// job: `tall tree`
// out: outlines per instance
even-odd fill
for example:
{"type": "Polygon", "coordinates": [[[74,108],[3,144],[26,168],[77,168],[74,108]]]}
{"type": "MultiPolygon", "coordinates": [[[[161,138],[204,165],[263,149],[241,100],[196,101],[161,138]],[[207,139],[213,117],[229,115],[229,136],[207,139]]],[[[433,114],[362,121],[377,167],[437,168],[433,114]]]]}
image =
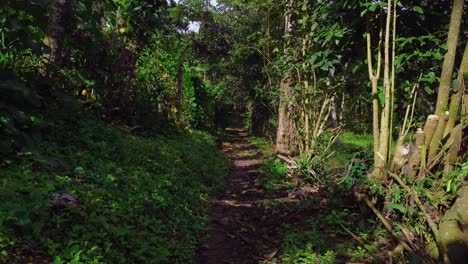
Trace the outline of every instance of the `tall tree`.
{"type": "Polygon", "coordinates": [[[449,92],[451,83],[455,59],[456,52],[460,29],[464,7],[464,0],[454,0],[453,5],[449,29],[447,43],[447,47],[448,47],[443,66],[441,75],[436,108],[435,114],[440,115],[448,110],[448,104],[449,92]]]}
{"type": "MultiPolygon", "coordinates": [[[[290,146],[291,146],[294,133],[293,126],[292,114],[293,110],[293,106],[292,102],[293,92],[289,85],[288,81],[289,76],[285,76],[281,79],[280,88],[280,97],[278,115],[278,125],[276,141],[276,151],[280,153],[288,153],[291,151],[290,146]]],[[[294,26],[293,16],[292,12],[294,4],[294,0],[290,0],[286,10],[288,10],[285,15],[284,20],[284,32],[285,38],[292,33],[294,26]]],[[[285,54],[288,48],[286,42],[284,49],[285,54]]]]}
{"type": "Polygon", "coordinates": [[[67,27],[70,27],[70,20],[72,13],[72,0],[54,0],[51,5],[49,19],[49,29],[48,27],[49,34],[48,39],[51,50],[49,60],[53,63],[59,65],[62,63],[63,55],[63,50],[64,40],[66,35],[67,27]]]}

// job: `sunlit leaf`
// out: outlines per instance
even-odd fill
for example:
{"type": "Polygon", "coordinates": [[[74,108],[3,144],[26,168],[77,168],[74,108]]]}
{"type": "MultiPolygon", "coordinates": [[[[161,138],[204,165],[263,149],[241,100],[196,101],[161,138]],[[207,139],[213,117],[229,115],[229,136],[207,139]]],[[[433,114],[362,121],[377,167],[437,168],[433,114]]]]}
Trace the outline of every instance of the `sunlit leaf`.
{"type": "Polygon", "coordinates": [[[393,203],[391,204],[390,205],[389,203],[388,208],[394,209],[404,214],[406,211],[406,209],[402,206],[404,205],[393,203]]]}

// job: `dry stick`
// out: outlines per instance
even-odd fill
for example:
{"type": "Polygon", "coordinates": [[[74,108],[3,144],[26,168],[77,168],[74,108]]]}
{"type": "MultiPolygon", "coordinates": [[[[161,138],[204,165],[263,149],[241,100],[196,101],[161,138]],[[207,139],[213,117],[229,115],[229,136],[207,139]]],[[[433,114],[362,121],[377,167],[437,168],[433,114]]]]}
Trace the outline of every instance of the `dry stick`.
{"type": "Polygon", "coordinates": [[[437,127],[430,142],[428,150],[428,163],[431,163],[433,159],[438,152],[442,139],[446,124],[447,124],[448,119],[448,115],[443,113],[440,117],[437,127]]]}
{"type": "Polygon", "coordinates": [[[430,216],[426,211],[425,207],[419,199],[417,193],[413,191],[410,187],[405,184],[398,175],[389,171],[388,170],[389,175],[395,179],[413,198],[415,202],[418,206],[423,214],[424,217],[426,221],[430,227],[435,239],[437,246],[440,242],[437,226],[430,216]]]}
{"type": "Polygon", "coordinates": [[[362,245],[364,245],[365,244],[363,240],[352,232],[352,231],[347,228],[342,224],[340,222],[339,226],[355,240],[362,245]]]}
{"type": "Polygon", "coordinates": [[[375,207],[372,202],[368,199],[366,195],[358,193],[355,194],[358,198],[358,200],[363,199],[368,206],[374,213],[382,223],[384,226],[397,241],[401,244],[402,244],[405,249],[410,252],[413,252],[413,249],[404,241],[402,241],[400,237],[394,232],[392,227],[390,224],[383,216],[375,207]]]}
{"type": "MultiPolygon", "coordinates": [[[[455,140],[455,136],[457,135],[452,134],[451,135],[447,141],[440,149],[438,153],[433,159],[433,160],[428,163],[427,170],[425,171],[429,171],[435,166],[436,166],[443,157],[444,156],[446,151],[451,147],[455,140]]],[[[459,123],[454,129],[454,130],[458,129],[459,126],[462,126],[462,123],[459,123]]]]}
{"type": "Polygon", "coordinates": [[[451,97],[450,103],[449,110],[448,122],[447,122],[443,136],[444,138],[451,132],[454,127],[459,112],[460,104],[463,92],[460,84],[460,87],[458,91],[454,94],[451,97]]]}
{"type": "Polygon", "coordinates": [[[328,117],[330,108],[328,106],[330,99],[327,97],[322,104],[322,106],[318,117],[315,121],[315,125],[312,136],[311,152],[313,153],[315,150],[316,145],[318,137],[323,133],[323,128],[328,117]],[[327,107],[328,107],[328,111],[326,115],[325,114],[326,109],[327,111],[327,107]]]}
{"type": "Polygon", "coordinates": [[[328,100],[328,105],[327,109],[328,109],[326,114],[325,117],[322,117],[322,123],[317,134],[316,136],[315,134],[316,139],[315,142],[315,146],[316,144],[319,136],[322,135],[325,129],[326,121],[327,120],[329,119],[329,116],[331,112],[330,100],[328,100]]]}
{"type": "MultiPolygon", "coordinates": [[[[395,154],[390,167],[393,172],[396,172],[402,168],[406,162],[403,158],[403,154],[402,151],[404,139],[409,132],[409,131],[412,126],[414,111],[417,95],[416,88],[418,85],[419,81],[413,86],[410,98],[412,97],[413,101],[411,105],[408,105],[406,111],[405,116],[401,130],[397,141],[397,145],[395,149],[395,154]],[[409,114],[411,110],[411,115],[409,114]]],[[[420,80],[422,73],[418,79],[420,80]]]]}
{"type": "Polygon", "coordinates": [[[296,162],[292,159],[281,154],[277,154],[277,157],[282,160],[290,164],[290,165],[294,165],[295,163],[296,162]]]}

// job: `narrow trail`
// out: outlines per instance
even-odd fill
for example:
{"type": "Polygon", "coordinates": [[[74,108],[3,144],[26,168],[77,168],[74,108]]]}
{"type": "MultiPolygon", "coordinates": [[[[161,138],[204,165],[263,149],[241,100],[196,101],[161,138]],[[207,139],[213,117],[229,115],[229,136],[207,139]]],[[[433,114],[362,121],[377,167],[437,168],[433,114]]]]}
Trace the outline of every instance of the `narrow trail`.
{"type": "Polygon", "coordinates": [[[249,144],[246,132],[240,128],[226,130],[231,136],[231,141],[222,143],[222,150],[231,161],[231,171],[224,190],[220,193],[215,201],[208,229],[208,244],[198,249],[198,255],[196,262],[202,264],[219,264],[226,263],[241,264],[258,263],[264,260],[271,260],[280,249],[282,241],[280,234],[280,228],[286,223],[299,223],[308,215],[314,214],[314,212],[307,212],[300,208],[287,206],[291,203],[298,204],[297,200],[289,198],[287,193],[269,193],[262,189],[257,183],[260,174],[258,170],[262,163],[262,151],[249,144]]]}

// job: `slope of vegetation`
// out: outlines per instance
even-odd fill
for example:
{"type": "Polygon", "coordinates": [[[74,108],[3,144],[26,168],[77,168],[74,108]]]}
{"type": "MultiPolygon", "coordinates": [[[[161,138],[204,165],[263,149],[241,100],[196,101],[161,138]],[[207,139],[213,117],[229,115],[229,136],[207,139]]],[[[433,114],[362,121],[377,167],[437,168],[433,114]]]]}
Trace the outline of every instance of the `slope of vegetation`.
{"type": "MultiPolygon", "coordinates": [[[[215,192],[222,189],[228,164],[217,149],[217,142],[233,140],[238,150],[236,177],[245,181],[233,186],[239,201],[253,193],[256,199],[239,219],[230,206],[227,223],[245,219],[256,223],[270,213],[276,228],[269,254],[250,252],[244,256],[280,263],[328,263],[344,261],[381,262],[390,259],[395,262],[458,263],[468,258],[467,171],[468,78],[467,3],[462,0],[215,0],[4,0],[0,8],[0,263],[67,263],[187,263],[198,261],[194,249],[206,234],[206,222],[215,192]],[[241,137],[226,133],[225,127],[242,124],[250,139],[236,127],[241,137]]],[[[266,228],[260,224],[253,234],[266,228]]],[[[264,239],[254,245],[265,246],[264,239]]],[[[255,249],[244,245],[243,250],[255,249]]]]}
{"type": "Polygon", "coordinates": [[[31,151],[3,161],[1,165],[2,179],[0,189],[0,221],[1,225],[0,240],[1,262],[22,263],[30,261],[36,263],[53,261],[59,263],[71,261],[75,263],[115,263],[146,262],[150,259],[152,263],[172,262],[186,262],[192,259],[199,237],[205,232],[204,227],[210,205],[209,199],[222,184],[227,171],[227,165],[221,154],[217,151],[213,137],[199,131],[167,133],[163,135],[135,136],[126,127],[108,126],[85,113],[67,113],[68,120],[48,119],[49,125],[43,126],[46,138],[31,151]]]}

